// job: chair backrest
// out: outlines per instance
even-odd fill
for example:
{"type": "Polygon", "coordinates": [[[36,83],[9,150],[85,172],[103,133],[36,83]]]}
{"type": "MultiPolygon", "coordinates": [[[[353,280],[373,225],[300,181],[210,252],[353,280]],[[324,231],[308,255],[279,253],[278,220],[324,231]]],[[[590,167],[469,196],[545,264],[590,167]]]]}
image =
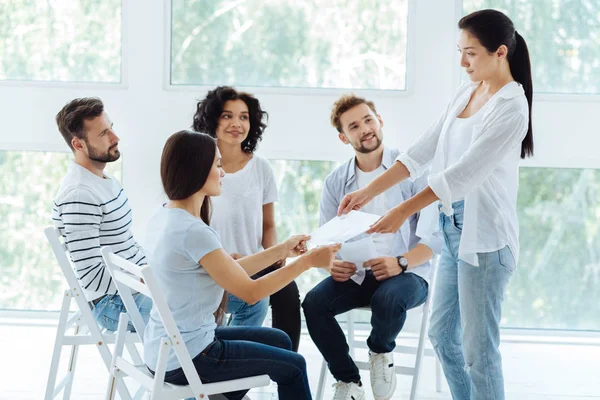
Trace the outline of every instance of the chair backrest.
{"type": "Polygon", "coordinates": [[[80,311],[84,316],[89,325],[97,325],[90,322],[94,321],[93,316],[84,292],[75,274],[73,265],[72,265],[66,245],[61,242],[61,236],[59,230],[53,227],[46,227],[44,232],[67,282],[72,296],[75,300],[80,311]]]}
{"type": "MultiPolygon", "coordinates": [[[[109,270],[129,315],[140,338],[143,342],[143,334],[145,327],[144,321],[140,314],[133,297],[133,290],[143,294],[150,298],[161,320],[168,335],[166,339],[170,342],[178,360],[190,385],[195,393],[200,393],[202,389],[202,384],[182,337],[150,266],[146,265],[141,267],[114,254],[109,247],[102,247],[101,252],[103,259],[109,270]]],[[[156,366],[158,372],[160,366],[156,366]]]]}

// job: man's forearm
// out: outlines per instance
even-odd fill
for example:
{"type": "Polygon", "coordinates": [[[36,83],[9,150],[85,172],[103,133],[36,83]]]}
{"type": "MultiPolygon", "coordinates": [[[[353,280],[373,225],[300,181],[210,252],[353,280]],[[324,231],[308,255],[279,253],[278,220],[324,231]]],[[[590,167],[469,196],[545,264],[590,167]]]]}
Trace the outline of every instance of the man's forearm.
{"type": "Polygon", "coordinates": [[[408,265],[407,269],[411,269],[424,263],[432,259],[433,257],[433,253],[431,249],[427,246],[423,244],[417,244],[415,247],[403,255],[408,260],[408,265]]]}

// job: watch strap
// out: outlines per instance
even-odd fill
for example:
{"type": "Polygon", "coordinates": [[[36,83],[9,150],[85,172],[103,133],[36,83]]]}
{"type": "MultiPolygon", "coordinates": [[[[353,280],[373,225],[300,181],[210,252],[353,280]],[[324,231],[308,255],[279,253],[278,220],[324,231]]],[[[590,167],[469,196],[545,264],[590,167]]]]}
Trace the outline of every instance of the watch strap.
{"type": "Polygon", "coordinates": [[[402,273],[406,272],[408,265],[404,266],[402,264],[401,259],[405,259],[403,260],[407,261],[406,257],[405,257],[401,255],[396,257],[398,261],[398,265],[399,265],[402,271],[402,273]]]}

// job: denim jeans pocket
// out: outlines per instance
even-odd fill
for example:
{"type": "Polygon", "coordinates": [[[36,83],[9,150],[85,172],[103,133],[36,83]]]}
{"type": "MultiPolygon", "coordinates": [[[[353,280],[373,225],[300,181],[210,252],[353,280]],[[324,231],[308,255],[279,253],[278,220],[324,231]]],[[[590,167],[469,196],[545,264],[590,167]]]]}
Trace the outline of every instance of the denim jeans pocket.
{"type": "Polygon", "coordinates": [[[218,362],[221,360],[222,350],[223,343],[219,339],[215,339],[198,355],[208,362],[218,362]]]}
{"type": "Polygon", "coordinates": [[[452,226],[457,230],[462,233],[463,223],[463,214],[456,214],[456,213],[448,217],[452,226]]]}
{"type": "Polygon", "coordinates": [[[104,314],[101,315],[101,319],[102,320],[98,321],[102,327],[110,331],[116,331],[118,327],[118,320],[116,320],[104,314]]]}
{"type": "Polygon", "coordinates": [[[516,267],[514,257],[509,247],[505,245],[505,247],[501,249],[498,251],[499,257],[499,264],[503,267],[507,269],[510,273],[513,273],[516,267]]]}

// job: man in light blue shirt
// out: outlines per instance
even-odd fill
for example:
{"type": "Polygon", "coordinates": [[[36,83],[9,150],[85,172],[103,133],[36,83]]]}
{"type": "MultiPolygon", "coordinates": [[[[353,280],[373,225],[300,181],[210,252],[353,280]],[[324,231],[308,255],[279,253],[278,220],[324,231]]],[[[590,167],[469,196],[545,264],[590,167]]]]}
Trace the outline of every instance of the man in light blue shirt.
{"type": "MultiPolygon", "coordinates": [[[[357,271],[357,265],[341,260],[335,261],[329,272],[331,276],[326,278],[308,293],[303,304],[309,334],[327,361],[330,371],[337,381],[335,399],[362,400],[365,396],[358,369],[350,356],[344,334],[334,316],[361,307],[370,306],[372,311],[371,323],[372,330],[368,340],[371,383],[375,400],[386,400],[392,398],[396,385],[393,358],[396,338],[402,328],[406,318],[406,311],[424,303],[428,295],[428,281],[432,272],[431,259],[442,248],[442,238],[434,221],[416,214],[410,217],[396,233],[371,235],[378,257],[365,262],[366,271],[364,279],[350,279],[357,271]]],[[[355,156],[337,168],[326,178],[320,204],[320,226],[336,216],[339,204],[345,195],[366,186],[393,165],[400,151],[386,148],[382,145],[383,136],[382,129],[383,123],[372,102],[353,95],[344,95],[334,105],[331,116],[331,123],[338,130],[340,141],[353,147],[355,156]]],[[[407,180],[391,188],[375,198],[360,211],[382,215],[395,206],[415,195],[427,185],[426,176],[413,182],[407,180]]]]}

